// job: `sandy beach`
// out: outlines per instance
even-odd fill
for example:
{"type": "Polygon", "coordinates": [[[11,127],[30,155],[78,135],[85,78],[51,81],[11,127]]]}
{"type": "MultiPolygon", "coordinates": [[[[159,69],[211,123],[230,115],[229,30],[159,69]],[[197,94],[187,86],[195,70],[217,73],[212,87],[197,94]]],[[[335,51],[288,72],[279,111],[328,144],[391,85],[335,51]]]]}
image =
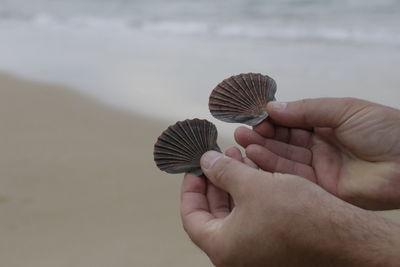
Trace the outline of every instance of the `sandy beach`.
{"type": "Polygon", "coordinates": [[[211,266],[206,257],[189,241],[181,227],[178,207],[181,177],[164,174],[154,167],[152,156],[154,140],[168,124],[134,116],[102,105],[92,100],[57,86],[25,81],[6,75],[0,75],[0,119],[1,123],[0,156],[0,266],[14,267],[83,266],[211,266]]]}
{"type": "MultiPolygon", "coordinates": [[[[164,174],[155,168],[152,157],[153,142],[168,123],[137,117],[130,113],[104,106],[91,99],[58,86],[28,81],[2,74],[0,78],[0,119],[1,123],[0,156],[0,265],[9,267],[86,266],[176,266],[211,266],[206,256],[191,243],[182,229],[178,210],[181,176],[164,174]]],[[[400,215],[391,211],[387,216],[399,220],[400,215]]]]}
{"type": "MultiPolygon", "coordinates": [[[[179,197],[182,175],[168,175],[158,170],[153,161],[153,144],[164,129],[178,120],[197,117],[210,120],[216,124],[220,135],[219,144],[223,150],[234,143],[232,134],[237,125],[218,121],[211,116],[208,107],[209,92],[221,81],[231,75],[247,72],[264,73],[275,79],[278,85],[277,100],[284,101],[322,97],[356,97],[399,108],[400,22],[400,1],[353,0],[349,1],[325,1],[237,0],[233,1],[193,0],[118,0],[112,1],[80,0],[58,1],[0,0],[0,267],[84,267],[211,266],[207,257],[193,245],[182,228],[179,213],[179,197]]],[[[400,223],[400,211],[380,213],[400,223]]]]}

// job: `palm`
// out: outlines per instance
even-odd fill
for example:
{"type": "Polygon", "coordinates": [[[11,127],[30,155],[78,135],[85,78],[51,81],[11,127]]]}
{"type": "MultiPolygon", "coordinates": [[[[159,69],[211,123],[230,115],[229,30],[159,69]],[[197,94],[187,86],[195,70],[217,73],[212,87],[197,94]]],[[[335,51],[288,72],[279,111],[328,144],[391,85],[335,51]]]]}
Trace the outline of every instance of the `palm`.
{"type": "Polygon", "coordinates": [[[383,190],[380,186],[397,175],[390,166],[394,161],[395,156],[388,155],[388,147],[382,141],[373,143],[370,139],[374,138],[373,134],[362,130],[362,134],[354,133],[353,128],[349,129],[345,127],[339,133],[327,128],[317,128],[313,131],[300,129],[288,128],[276,126],[269,121],[265,121],[252,130],[242,127],[235,132],[236,141],[246,149],[246,155],[262,169],[268,171],[294,174],[308,179],[316,183],[329,192],[359,206],[374,209],[388,206],[385,199],[392,197],[399,197],[399,193],[391,191],[392,185],[383,190]],[[383,157],[388,161],[382,161],[383,157]],[[365,135],[361,139],[360,135],[365,135]]]}

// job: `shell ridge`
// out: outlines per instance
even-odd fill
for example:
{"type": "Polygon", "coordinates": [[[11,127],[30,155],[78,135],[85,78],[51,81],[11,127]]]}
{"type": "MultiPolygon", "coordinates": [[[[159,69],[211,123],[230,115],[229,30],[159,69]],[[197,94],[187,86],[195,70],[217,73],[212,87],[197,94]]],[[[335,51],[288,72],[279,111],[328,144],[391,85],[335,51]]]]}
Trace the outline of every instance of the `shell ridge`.
{"type": "Polygon", "coordinates": [[[197,141],[197,146],[199,147],[200,151],[204,149],[204,142],[202,137],[203,133],[203,131],[206,126],[200,119],[199,122],[198,120],[196,125],[195,123],[196,130],[194,131],[191,127],[192,133],[195,137],[197,141]]]}
{"type": "Polygon", "coordinates": [[[166,131],[164,135],[166,135],[164,136],[160,136],[159,139],[161,144],[157,144],[160,145],[163,143],[166,143],[172,146],[174,146],[178,149],[182,149],[182,145],[180,144],[179,137],[176,136],[172,133],[166,131]],[[168,137],[172,140],[168,140],[167,138],[164,137],[167,136],[168,137]]]}
{"type": "Polygon", "coordinates": [[[202,137],[204,128],[206,127],[203,123],[203,122],[199,120],[194,126],[193,124],[193,129],[191,129],[193,134],[195,137],[197,141],[197,144],[199,148],[203,149],[203,139],[202,137]]]}
{"type": "MultiPolygon", "coordinates": [[[[216,108],[221,105],[235,109],[248,110],[248,107],[239,103],[235,101],[229,102],[228,101],[221,98],[221,96],[217,95],[209,99],[213,102],[209,106],[216,108]],[[233,102],[235,103],[232,103],[233,102]]],[[[229,99],[230,99],[230,97],[226,97],[229,99]]]]}
{"type": "Polygon", "coordinates": [[[197,122],[195,119],[192,124],[194,125],[190,125],[187,121],[184,121],[184,125],[180,125],[180,126],[182,130],[185,134],[188,139],[189,141],[190,139],[191,144],[198,148],[198,141],[196,136],[195,136],[192,128],[197,122]]]}
{"type": "Polygon", "coordinates": [[[205,121],[199,120],[198,119],[198,123],[196,125],[196,129],[193,133],[196,137],[198,141],[198,145],[200,149],[200,151],[204,150],[205,144],[205,138],[204,134],[205,130],[208,126],[209,125],[204,122],[205,121]]]}
{"type": "Polygon", "coordinates": [[[253,104],[249,98],[245,96],[249,96],[247,94],[247,90],[240,84],[241,83],[237,81],[237,76],[233,76],[232,75],[231,80],[235,82],[235,83],[240,89],[241,90],[237,90],[241,95],[243,99],[243,101],[244,99],[250,108],[254,105],[253,104]]]}
{"type": "MultiPolygon", "coordinates": [[[[256,107],[257,106],[258,100],[256,93],[255,95],[256,88],[254,85],[254,83],[252,87],[248,84],[248,82],[246,78],[246,74],[241,74],[240,76],[247,88],[246,91],[247,96],[248,94],[249,100],[250,98],[253,104],[254,102],[256,107]]],[[[247,75],[251,82],[252,82],[252,74],[249,74],[247,75]]]]}
{"type": "Polygon", "coordinates": [[[184,149],[180,149],[180,150],[170,146],[157,145],[153,154],[155,158],[160,159],[158,158],[162,158],[167,155],[174,155],[179,158],[185,158],[189,159],[190,158],[190,154],[186,151],[184,149]]]}
{"type": "Polygon", "coordinates": [[[176,151],[168,151],[171,149],[167,148],[166,149],[162,151],[158,151],[154,153],[154,157],[158,159],[166,157],[168,158],[168,156],[175,157],[181,159],[190,159],[190,157],[187,157],[187,156],[176,151]],[[173,153],[176,152],[178,153],[173,153]]]}
{"type": "MultiPolygon", "coordinates": [[[[258,90],[254,90],[257,92],[254,92],[255,96],[254,98],[256,101],[257,105],[259,105],[260,101],[260,99],[256,96],[259,95],[260,92],[258,90]]],[[[253,75],[250,76],[251,88],[257,88],[254,83],[253,75]]],[[[250,86],[249,87],[250,89],[250,86]]]]}
{"type": "Polygon", "coordinates": [[[265,102],[266,98],[265,97],[265,93],[263,79],[262,75],[257,75],[258,85],[258,90],[260,93],[261,97],[261,101],[264,102],[265,102]]]}
{"type": "Polygon", "coordinates": [[[224,102],[217,100],[219,101],[214,101],[214,103],[215,104],[211,105],[214,109],[218,111],[223,110],[232,110],[234,111],[239,110],[246,111],[250,110],[246,107],[237,106],[233,106],[228,103],[224,102]]]}
{"type": "Polygon", "coordinates": [[[223,90],[218,91],[217,89],[216,93],[224,96],[229,97],[230,100],[237,103],[241,105],[250,107],[251,105],[236,88],[232,87],[232,85],[228,83],[225,84],[221,84],[217,87],[221,88],[226,92],[222,93],[221,91],[223,90]],[[232,91],[229,90],[234,90],[238,95],[239,93],[241,97],[239,98],[232,94],[232,91]]]}
{"type": "Polygon", "coordinates": [[[191,152],[191,146],[190,142],[188,142],[184,135],[185,135],[184,131],[183,133],[181,132],[180,134],[181,128],[181,123],[177,123],[175,128],[173,128],[173,130],[180,138],[184,143],[185,150],[189,153],[191,152]]]}
{"type": "Polygon", "coordinates": [[[217,131],[215,126],[213,125],[209,125],[209,129],[208,127],[207,132],[208,132],[206,136],[207,136],[207,148],[211,149],[214,144],[213,140],[217,140],[217,131]]]}
{"type": "MultiPolygon", "coordinates": [[[[268,91],[269,81],[268,77],[263,77],[262,82],[262,87],[263,103],[266,103],[268,102],[269,96],[268,91]]],[[[265,110],[265,106],[264,105],[267,105],[265,104],[263,105],[262,109],[265,110]]]]}
{"type": "Polygon", "coordinates": [[[228,92],[235,98],[239,100],[246,105],[250,107],[251,107],[251,101],[246,98],[246,94],[242,92],[244,92],[245,91],[240,84],[238,84],[233,75],[232,77],[226,80],[225,82],[229,87],[230,88],[228,92]],[[232,80],[237,86],[239,87],[236,87],[233,83],[232,85],[232,80]],[[237,95],[234,95],[232,91],[233,90],[237,95]],[[237,96],[239,95],[240,97],[237,96]]]}
{"type": "Polygon", "coordinates": [[[243,73],[224,80],[214,88],[209,98],[209,108],[212,115],[216,118],[226,122],[243,123],[253,126],[258,124],[268,116],[266,109],[267,103],[275,100],[276,87],[276,83],[271,77],[257,73],[243,73]]]}
{"type": "Polygon", "coordinates": [[[186,121],[186,127],[188,128],[183,128],[192,145],[192,146],[196,148],[196,150],[193,150],[193,156],[197,156],[198,154],[198,150],[200,150],[202,149],[199,143],[198,137],[195,135],[195,131],[197,131],[200,129],[198,128],[199,120],[195,119],[194,119],[192,123],[188,123],[190,122],[186,121]],[[192,129],[195,128],[196,130],[192,129]]]}
{"type": "Polygon", "coordinates": [[[248,98],[252,103],[252,105],[253,107],[258,106],[257,103],[258,99],[257,94],[257,89],[252,82],[252,77],[253,73],[249,73],[245,74],[240,74],[239,76],[243,81],[244,84],[246,88],[246,93],[248,97],[248,98]]]}
{"type": "Polygon", "coordinates": [[[193,141],[193,136],[191,136],[190,132],[188,132],[186,128],[189,128],[190,130],[190,126],[187,121],[183,121],[182,123],[178,124],[179,130],[181,131],[182,135],[182,137],[189,146],[190,148],[192,145],[196,145],[196,142],[193,141]]]}
{"type": "Polygon", "coordinates": [[[166,129],[161,135],[154,146],[154,159],[158,168],[169,173],[180,173],[184,172],[193,173],[197,175],[201,175],[200,158],[207,150],[219,149],[217,142],[217,130],[214,124],[206,120],[194,119],[192,120],[186,120],[182,122],[178,122],[166,129]]]}
{"type": "Polygon", "coordinates": [[[275,81],[271,79],[271,86],[270,84],[271,88],[269,97],[270,96],[272,98],[274,98],[275,95],[277,90],[277,86],[275,81]]]}
{"type": "Polygon", "coordinates": [[[158,163],[158,165],[170,165],[183,163],[187,162],[191,162],[192,160],[189,161],[185,160],[179,160],[175,158],[170,158],[164,157],[166,158],[161,158],[157,159],[158,163]]]}
{"type": "Polygon", "coordinates": [[[260,110],[264,110],[265,103],[267,103],[268,102],[266,98],[266,96],[263,89],[261,81],[263,77],[262,76],[262,75],[258,73],[256,74],[253,73],[251,77],[252,77],[252,81],[253,85],[255,88],[256,89],[255,92],[257,96],[256,97],[257,106],[258,106],[260,110]]]}
{"type": "Polygon", "coordinates": [[[267,82],[267,94],[266,94],[269,98],[273,95],[275,94],[275,81],[272,79],[268,77],[267,82]]]}
{"type": "Polygon", "coordinates": [[[211,128],[210,124],[204,123],[204,127],[202,127],[203,131],[202,129],[202,134],[201,134],[202,136],[203,148],[206,148],[208,146],[209,138],[208,138],[210,134],[210,128],[211,128]]]}
{"type": "MultiPolygon", "coordinates": [[[[186,142],[186,140],[185,140],[177,133],[175,129],[168,129],[164,134],[177,142],[176,146],[181,152],[186,151],[190,151],[189,143],[188,145],[186,142]],[[174,135],[175,133],[176,137],[174,135]],[[182,141],[184,142],[181,142],[182,141]]],[[[164,140],[162,141],[166,142],[168,141],[164,140]]]]}

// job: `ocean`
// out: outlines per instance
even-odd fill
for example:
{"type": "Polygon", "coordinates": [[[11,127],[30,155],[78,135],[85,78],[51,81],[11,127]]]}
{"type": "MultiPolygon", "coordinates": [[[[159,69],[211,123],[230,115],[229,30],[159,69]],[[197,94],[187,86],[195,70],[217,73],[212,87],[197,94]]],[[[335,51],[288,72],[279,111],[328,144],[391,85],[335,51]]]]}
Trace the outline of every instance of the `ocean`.
{"type": "Polygon", "coordinates": [[[375,44],[400,45],[400,2],[396,0],[333,0],[329,1],[313,0],[241,0],[219,1],[206,0],[202,1],[188,0],[119,0],[115,1],[85,0],[56,1],[52,0],[0,0],[0,22],[24,22],[31,24],[67,25],[71,27],[97,27],[109,24],[117,25],[134,30],[140,29],[145,31],[164,32],[174,34],[189,34],[228,37],[281,39],[286,40],[309,40],[368,43],[375,44]]]}
{"type": "MultiPolygon", "coordinates": [[[[310,97],[333,96],[352,96],[366,99],[397,107],[400,94],[400,1],[392,0],[296,0],[232,0],[228,1],[162,0],[66,0],[0,0],[0,70],[37,80],[64,84],[109,104],[137,113],[164,119],[172,123],[176,120],[197,117],[212,119],[207,109],[208,95],[217,83],[231,75],[244,72],[260,72],[272,76],[278,82],[278,100],[293,100],[310,97]]],[[[225,133],[229,134],[232,129],[224,124],[225,133]]]]}

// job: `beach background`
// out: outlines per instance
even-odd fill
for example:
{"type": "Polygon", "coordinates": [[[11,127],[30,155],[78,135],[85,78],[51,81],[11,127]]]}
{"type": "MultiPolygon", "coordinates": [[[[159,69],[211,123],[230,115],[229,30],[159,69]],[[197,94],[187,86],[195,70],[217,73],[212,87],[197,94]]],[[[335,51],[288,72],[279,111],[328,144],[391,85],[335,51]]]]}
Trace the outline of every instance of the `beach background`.
{"type": "MultiPolygon", "coordinates": [[[[152,157],[153,144],[161,131],[178,120],[197,117],[209,119],[217,125],[220,133],[220,142],[224,148],[234,144],[232,133],[236,126],[218,122],[208,114],[208,95],[218,82],[231,75],[246,72],[260,72],[272,76],[278,83],[277,99],[286,101],[321,96],[353,96],[399,108],[400,88],[400,2],[393,0],[336,0],[328,1],[306,0],[233,0],[229,1],[161,0],[120,0],[110,1],[88,0],[53,1],[48,0],[0,0],[0,266],[211,266],[207,258],[190,241],[182,229],[179,216],[179,195],[181,175],[167,175],[156,169],[152,157]]],[[[398,211],[383,214],[399,222],[398,211]]]]}

